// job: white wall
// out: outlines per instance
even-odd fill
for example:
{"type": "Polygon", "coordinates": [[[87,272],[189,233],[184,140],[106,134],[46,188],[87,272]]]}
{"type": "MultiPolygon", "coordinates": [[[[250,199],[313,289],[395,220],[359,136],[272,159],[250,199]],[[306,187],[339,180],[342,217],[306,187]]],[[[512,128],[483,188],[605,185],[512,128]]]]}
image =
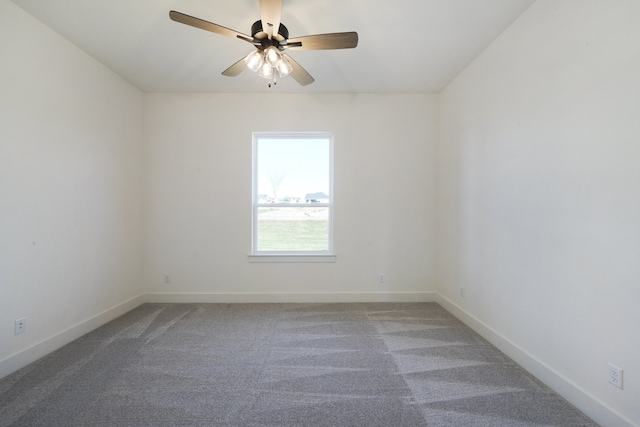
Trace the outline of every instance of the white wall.
{"type": "Polygon", "coordinates": [[[142,93],[130,85],[7,0],[0,0],[0,197],[0,377],[28,363],[138,303],[135,297],[141,294],[141,203],[142,93]],[[14,336],[14,320],[26,316],[26,333],[14,336]]]}
{"type": "Polygon", "coordinates": [[[429,95],[287,95],[277,94],[233,95],[196,94],[149,94],[146,98],[145,140],[146,188],[144,263],[145,286],[151,300],[220,301],[344,301],[433,299],[435,288],[435,179],[436,97],[429,95]],[[251,240],[251,173],[252,135],[253,131],[327,131],[335,133],[335,196],[334,243],[337,259],[336,263],[306,264],[248,263],[251,240]],[[386,274],[386,284],[377,283],[379,272],[386,274]],[[164,274],[170,275],[172,284],[163,284],[164,274]]]}
{"type": "Polygon", "coordinates": [[[475,61],[441,94],[439,104],[439,282],[443,302],[604,426],[640,424],[640,132],[640,3],[636,0],[539,0],[475,61]],[[607,361],[624,368],[624,391],[618,390],[606,382],[607,361]],[[460,297],[460,287],[465,287],[466,297],[460,297]]]}

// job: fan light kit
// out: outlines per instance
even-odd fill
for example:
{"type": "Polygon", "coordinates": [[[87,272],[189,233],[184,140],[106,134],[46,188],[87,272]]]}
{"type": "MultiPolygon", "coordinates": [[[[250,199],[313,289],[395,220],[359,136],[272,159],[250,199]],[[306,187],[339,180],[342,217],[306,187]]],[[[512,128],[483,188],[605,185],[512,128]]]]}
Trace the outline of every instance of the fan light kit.
{"type": "Polygon", "coordinates": [[[322,50],[356,48],[358,41],[358,34],[354,32],[335,33],[314,35],[290,38],[288,30],[280,21],[282,9],[282,0],[259,0],[261,20],[255,22],[252,26],[250,36],[204,20],[175,11],[169,11],[170,18],[174,21],[222,35],[243,40],[255,46],[254,50],[221,73],[225,76],[235,77],[247,68],[255,72],[261,77],[267,79],[269,88],[277,83],[277,76],[282,78],[290,75],[301,85],[305,86],[314,82],[314,78],[309,73],[284,51],[289,50],[322,50]]]}
{"type": "Polygon", "coordinates": [[[293,71],[293,67],[287,59],[281,55],[277,48],[271,46],[263,51],[259,50],[255,50],[245,57],[244,60],[248,68],[253,71],[258,73],[259,76],[269,80],[269,87],[276,82],[276,73],[281,77],[286,77],[293,71]]]}

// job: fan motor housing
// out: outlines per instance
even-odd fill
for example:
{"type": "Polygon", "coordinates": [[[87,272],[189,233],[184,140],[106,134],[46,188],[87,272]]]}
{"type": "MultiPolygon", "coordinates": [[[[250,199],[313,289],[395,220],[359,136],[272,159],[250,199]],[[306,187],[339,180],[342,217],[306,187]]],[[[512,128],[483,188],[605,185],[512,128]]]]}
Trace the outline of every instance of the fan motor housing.
{"type": "MultiPolygon", "coordinates": [[[[251,33],[252,37],[262,41],[263,47],[271,46],[272,45],[277,46],[277,44],[268,39],[267,33],[264,31],[261,20],[257,20],[252,26],[251,29],[251,33]],[[267,42],[266,46],[265,45],[265,39],[267,42]]],[[[280,22],[279,28],[277,34],[273,34],[271,38],[278,41],[285,40],[289,38],[289,33],[287,28],[280,22]]]]}

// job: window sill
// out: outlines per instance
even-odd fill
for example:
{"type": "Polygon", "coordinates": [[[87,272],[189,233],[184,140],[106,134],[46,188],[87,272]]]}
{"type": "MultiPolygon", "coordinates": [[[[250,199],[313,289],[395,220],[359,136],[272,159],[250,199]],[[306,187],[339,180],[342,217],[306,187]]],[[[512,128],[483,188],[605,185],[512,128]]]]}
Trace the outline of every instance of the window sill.
{"type": "Polygon", "coordinates": [[[301,254],[253,254],[248,256],[248,261],[251,263],[331,263],[336,262],[336,254],[315,254],[311,255],[301,254]]]}

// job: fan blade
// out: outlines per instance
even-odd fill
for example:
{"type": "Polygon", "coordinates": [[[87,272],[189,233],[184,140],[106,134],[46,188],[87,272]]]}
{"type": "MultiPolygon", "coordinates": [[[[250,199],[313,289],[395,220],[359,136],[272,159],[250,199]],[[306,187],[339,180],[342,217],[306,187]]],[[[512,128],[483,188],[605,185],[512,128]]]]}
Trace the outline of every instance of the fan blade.
{"type": "Polygon", "coordinates": [[[273,35],[278,33],[280,24],[282,9],[282,0],[260,0],[260,13],[263,31],[265,31],[268,35],[269,39],[271,39],[273,35]]]}
{"type": "Polygon", "coordinates": [[[315,81],[313,77],[299,64],[288,55],[286,54],[281,55],[287,59],[293,67],[293,72],[289,75],[296,80],[300,85],[305,86],[310,84],[315,81]]]}
{"type": "Polygon", "coordinates": [[[247,68],[244,58],[242,58],[222,72],[222,75],[230,77],[235,77],[247,68]]]}
{"type": "Polygon", "coordinates": [[[175,21],[184,24],[232,38],[239,38],[255,45],[253,37],[247,35],[213,23],[188,15],[172,10],[169,14],[170,18],[175,21]]]}
{"type": "Polygon", "coordinates": [[[288,49],[299,50],[321,50],[338,49],[355,48],[358,43],[358,36],[357,32],[345,32],[341,33],[335,33],[315,35],[306,36],[288,39],[286,45],[288,49]]]}

